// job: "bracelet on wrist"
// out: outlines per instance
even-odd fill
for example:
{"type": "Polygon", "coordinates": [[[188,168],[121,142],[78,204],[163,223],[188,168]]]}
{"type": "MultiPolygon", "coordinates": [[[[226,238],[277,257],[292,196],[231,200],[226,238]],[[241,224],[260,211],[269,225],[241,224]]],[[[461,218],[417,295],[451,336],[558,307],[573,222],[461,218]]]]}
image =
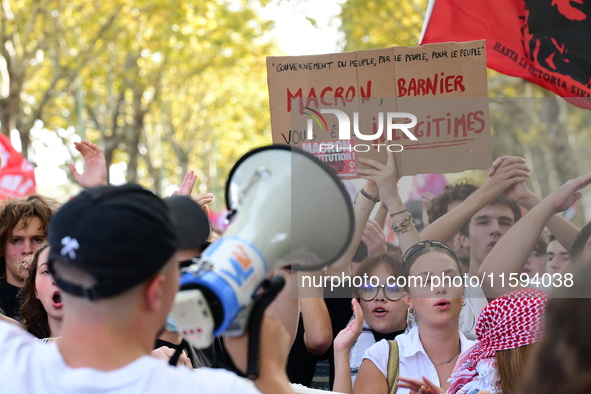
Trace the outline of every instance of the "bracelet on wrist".
{"type": "Polygon", "coordinates": [[[381,201],[381,200],[378,196],[377,198],[373,197],[366,192],[362,187],[359,192],[365,197],[371,201],[375,203],[377,203],[381,201]]]}
{"type": "Polygon", "coordinates": [[[394,213],[393,213],[388,216],[392,217],[399,214],[406,212],[407,212],[407,209],[404,209],[404,210],[394,213]]]}
{"type": "Polygon", "coordinates": [[[360,206],[355,200],[353,204],[358,207],[369,215],[372,214],[367,210],[365,209],[361,206],[360,206]]]}
{"type": "Polygon", "coordinates": [[[401,231],[397,232],[395,232],[396,235],[400,235],[409,231],[410,231],[416,227],[414,220],[413,219],[412,225],[405,229],[401,231]]]}
{"type": "Polygon", "coordinates": [[[391,228],[396,234],[406,232],[411,226],[415,227],[415,223],[413,218],[411,214],[409,213],[405,219],[401,221],[397,221],[392,224],[391,228]]]}

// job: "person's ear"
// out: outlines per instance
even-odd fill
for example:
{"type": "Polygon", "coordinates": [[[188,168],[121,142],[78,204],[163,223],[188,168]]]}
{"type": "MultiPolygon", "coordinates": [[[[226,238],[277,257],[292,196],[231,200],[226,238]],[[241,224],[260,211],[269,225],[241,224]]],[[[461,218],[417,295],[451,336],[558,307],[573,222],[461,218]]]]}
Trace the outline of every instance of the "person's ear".
{"type": "Polygon", "coordinates": [[[38,292],[36,288],[35,290],[35,296],[38,300],[39,299],[38,292]]]}
{"type": "Polygon", "coordinates": [[[408,293],[409,292],[405,292],[403,296],[403,299],[406,304],[408,308],[409,309],[413,309],[412,305],[412,301],[408,293]]]}
{"type": "Polygon", "coordinates": [[[469,237],[461,233],[458,233],[457,235],[457,239],[463,247],[469,249],[470,245],[470,242],[469,237]]]}
{"type": "Polygon", "coordinates": [[[163,300],[165,291],[164,286],[166,277],[160,273],[155,275],[150,279],[146,283],[144,292],[147,308],[151,311],[155,311],[160,310],[163,306],[163,300]]]}

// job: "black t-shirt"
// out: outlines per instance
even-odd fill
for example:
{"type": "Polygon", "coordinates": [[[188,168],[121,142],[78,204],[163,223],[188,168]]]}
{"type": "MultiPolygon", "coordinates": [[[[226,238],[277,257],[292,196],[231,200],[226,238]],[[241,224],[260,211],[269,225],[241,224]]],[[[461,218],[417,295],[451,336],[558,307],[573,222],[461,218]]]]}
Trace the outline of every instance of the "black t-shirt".
{"type": "Polygon", "coordinates": [[[383,339],[390,340],[394,340],[397,335],[403,334],[405,330],[397,331],[391,333],[383,334],[378,333],[372,330],[376,343],[383,339]]]}
{"type": "Polygon", "coordinates": [[[316,365],[319,360],[326,359],[326,355],[315,355],[309,352],[304,343],[304,328],[302,315],[300,314],[297,333],[288,356],[287,369],[288,377],[292,383],[297,383],[305,386],[310,387],[316,369],[316,365]]]}
{"type": "Polygon", "coordinates": [[[239,376],[246,377],[246,375],[236,367],[231,357],[225,348],[224,344],[224,340],[223,336],[219,336],[214,338],[213,343],[210,347],[201,349],[202,354],[209,364],[210,368],[216,368],[225,369],[233,372],[239,376]]]}
{"type": "Polygon", "coordinates": [[[21,321],[20,314],[20,310],[21,298],[19,295],[20,287],[14,286],[3,280],[0,283],[0,313],[11,318],[21,321]]]}

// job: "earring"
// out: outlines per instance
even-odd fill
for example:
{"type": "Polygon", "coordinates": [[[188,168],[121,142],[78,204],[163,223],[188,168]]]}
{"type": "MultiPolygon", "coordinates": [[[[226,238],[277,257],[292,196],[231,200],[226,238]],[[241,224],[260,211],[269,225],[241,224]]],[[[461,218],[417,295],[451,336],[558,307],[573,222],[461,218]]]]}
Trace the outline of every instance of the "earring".
{"type": "Polygon", "coordinates": [[[460,328],[460,331],[463,333],[467,333],[473,330],[476,324],[476,317],[473,308],[469,302],[467,302],[464,300],[462,305],[463,307],[467,305],[472,315],[472,324],[469,330],[462,330],[462,328],[460,328]]]}
{"type": "Polygon", "coordinates": [[[407,311],[407,320],[406,318],[407,326],[406,330],[407,332],[409,331],[413,328],[416,323],[416,315],[414,311],[410,306],[407,311]]]}

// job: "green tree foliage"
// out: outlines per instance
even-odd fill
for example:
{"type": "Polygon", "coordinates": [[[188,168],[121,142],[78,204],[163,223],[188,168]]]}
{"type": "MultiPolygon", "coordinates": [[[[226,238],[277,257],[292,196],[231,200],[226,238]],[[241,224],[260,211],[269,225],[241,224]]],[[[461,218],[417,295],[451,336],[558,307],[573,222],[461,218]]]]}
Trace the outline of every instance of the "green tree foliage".
{"type": "Polygon", "coordinates": [[[83,67],[103,49],[101,37],[106,36],[115,22],[119,6],[118,2],[75,2],[57,1],[3,0],[0,18],[0,107],[2,132],[7,135],[14,129],[19,131],[25,157],[30,143],[29,133],[36,120],[43,118],[46,107],[53,98],[63,93],[65,88],[76,76],[76,70],[83,67]]]}
{"type": "Polygon", "coordinates": [[[344,51],[352,51],[362,49],[374,49],[395,46],[417,46],[427,5],[427,0],[347,0],[343,5],[340,17],[341,21],[341,29],[345,34],[344,51]]]}
{"type": "MultiPolygon", "coordinates": [[[[217,202],[222,205],[224,180],[232,163],[250,148],[271,142],[264,56],[276,50],[265,35],[270,29],[269,23],[260,20],[256,13],[257,4],[246,0],[230,1],[115,0],[111,1],[65,0],[3,0],[0,33],[0,103],[2,130],[6,135],[15,128],[20,132],[24,155],[29,152],[31,127],[40,119],[49,130],[76,129],[77,133],[97,143],[104,149],[108,164],[125,163],[127,181],[138,181],[160,193],[170,184],[178,184],[187,170],[196,169],[202,191],[216,191],[217,202]]],[[[61,132],[64,143],[70,144],[71,134],[61,132]]]]}

